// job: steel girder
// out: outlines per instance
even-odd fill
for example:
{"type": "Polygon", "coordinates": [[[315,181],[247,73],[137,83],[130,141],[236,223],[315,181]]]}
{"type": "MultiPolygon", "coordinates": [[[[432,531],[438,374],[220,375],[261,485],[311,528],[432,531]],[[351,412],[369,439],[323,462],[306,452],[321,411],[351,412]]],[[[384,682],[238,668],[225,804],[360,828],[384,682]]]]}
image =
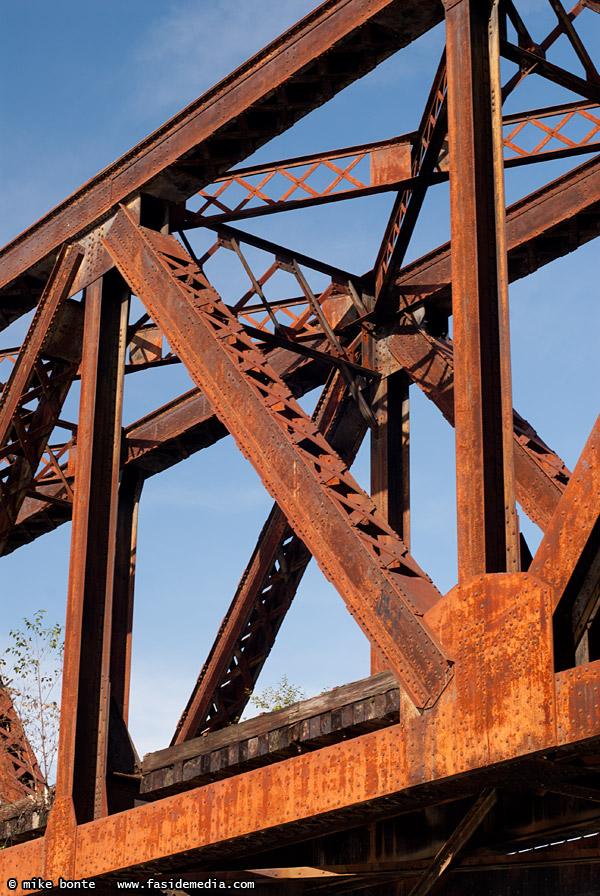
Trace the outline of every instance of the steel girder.
{"type": "MultiPolygon", "coordinates": [[[[511,406],[507,284],[600,233],[600,183],[596,158],[504,211],[503,150],[516,144],[502,139],[501,100],[530,70],[581,93],[583,101],[560,109],[597,123],[598,76],[572,22],[598,4],[582,0],[567,14],[558,0],[550,0],[559,25],[536,46],[512,1],[327,0],[320,8],[0,251],[0,310],[4,326],[37,304],[38,310],[0,400],[3,475],[1,533],[4,554],[72,517],[73,523],[57,789],[45,836],[1,851],[0,877],[91,878],[210,867],[255,867],[248,856],[427,807],[463,803],[454,828],[426,859],[407,847],[395,871],[377,861],[330,888],[384,886],[416,896],[429,892],[468,893],[483,886],[493,893],[518,879],[523,892],[592,886],[593,855],[555,849],[543,871],[522,862],[465,860],[459,874],[441,876],[481,828],[498,836],[499,810],[526,777],[576,799],[598,799],[585,777],[597,773],[599,662],[594,625],[599,599],[598,422],[572,474],[511,406]],[[259,673],[311,555],[315,557],[371,640],[375,666],[392,668],[403,689],[399,724],[136,807],[136,764],[127,731],[137,514],[143,480],[231,432],[276,502],[176,733],[174,744],[235,721],[259,673]],[[372,154],[371,183],[353,183],[358,193],[401,187],[373,271],[361,277],[223,225],[237,210],[219,203],[219,185],[239,178],[230,167],[446,17],[447,46],[407,163],[407,141],[351,149],[372,154]],[[409,553],[408,380],[419,385],[457,429],[459,585],[442,597],[409,553]],[[125,371],[180,360],[199,387],[122,431],[121,410],[125,371]],[[452,243],[403,268],[403,257],[429,185],[450,176],[452,243]],[[241,299],[226,305],[208,281],[203,268],[219,249],[231,250],[253,284],[241,299]],[[520,556],[514,497],[546,533],[527,573],[520,556]],[[369,425],[372,429],[372,499],[359,488],[346,469],[369,425]],[[543,55],[562,34],[572,43],[588,80],[554,66],[543,55]],[[280,270],[302,295],[269,303],[262,288],[280,270]],[[77,375],[82,383],[77,427],[59,419],[68,388],[77,375]],[[216,229],[217,241],[199,260],[184,233],[199,227],[216,229]],[[328,383],[312,421],[293,398],[324,381],[328,383]],[[183,205],[197,191],[221,212],[216,223],[183,205]],[[244,255],[245,242],[270,256],[265,273],[255,274],[244,255]],[[499,53],[519,62],[520,71],[500,90],[499,53]],[[58,454],[49,444],[51,431],[62,424],[77,431],[58,454]],[[326,274],[332,282],[320,295],[310,287],[304,268],[326,274]],[[129,291],[141,298],[148,314],[129,324],[129,291]],[[517,33],[519,47],[499,38],[508,21],[517,33]],[[447,339],[443,318],[454,314],[454,344],[447,339]],[[573,860],[582,866],[579,877],[560,866],[573,860]],[[69,300],[84,288],[84,302],[69,300]],[[172,354],[161,354],[164,335],[172,354]]],[[[301,163],[327,164],[341,184],[351,168],[333,169],[349,149],[244,171],[249,178],[287,171],[301,163]]],[[[272,213],[278,210],[259,185],[243,184],[272,213]]],[[[540,122],[559,106],[504,120],[540,122]]],[[[573,822],[558,811],[546,836],[573,822]]],[[[567,147],[569,153],[594,148],[590,138],[567,147]]],[[[286,195],[274,204],[288,211],[294,202],[286,195]]],[[[312,191],[315,204],[332,198],[312,191]]]]}

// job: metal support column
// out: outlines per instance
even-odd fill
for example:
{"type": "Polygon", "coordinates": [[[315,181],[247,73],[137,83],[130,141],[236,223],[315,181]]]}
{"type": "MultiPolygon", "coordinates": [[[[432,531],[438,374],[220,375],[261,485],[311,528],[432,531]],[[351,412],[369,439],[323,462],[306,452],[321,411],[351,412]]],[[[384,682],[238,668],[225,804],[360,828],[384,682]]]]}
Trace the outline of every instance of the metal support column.
{"type": "Polygon", "coordinates": [[[446,0],[448,79],[453,300],[455,357],[455,398],[459,582],[473,575],[514,570],[518,564],[518,542],[515,502],[506,254],[498,41],[497,0],[446,0]]]}
{"type": "Polygon", "coordinates": [[[84,350],[81,371],[81,392],[66,627],[61,721],[55,804],[49,824],[45,872],[66,875],[71,859],[71,834],[74,825],[87,822],[106,814],[106,763],[110,691],[109,676],[112,598],[116,540],[123,380],[129,295],[129,288],[114,270],[86,290],[85,307],[84,350]]]}
{"type": "MultiPolygon", "coordinates": [[[[377,428],[371,431],[371,496],[378,510],[402,539],[406,546],[410,548],[410,492],[409,447],[409,380],[404,371],[399,371],[383,377],[376,386],[372,406],[377,423],[377,428]]],[[[387,668],[377,651],[371,647],[371,673],[375,674],[387,668]]]]}
{"type": "Polygon", "coordinates": [[[399,371],[382,379],[376,389],[373,410],[377,420],[377,430],[372,432],[371,441],[371,495],[376,506],[400,537],[406,546],[410,548],[410,489],[409,466],[409,379],[403,371],[399,371]]]}
{"type": "Polygon", "coordinates": [[[129,705],[132,627],[137,546],[137,533],[138,511],[144,477],[138,468],[126,468],[123,472],[119,490],[116,546],[113,593],[111,649],[110,672],[111,694],[115,701],[123,720],[127,725],[129,705]]]}

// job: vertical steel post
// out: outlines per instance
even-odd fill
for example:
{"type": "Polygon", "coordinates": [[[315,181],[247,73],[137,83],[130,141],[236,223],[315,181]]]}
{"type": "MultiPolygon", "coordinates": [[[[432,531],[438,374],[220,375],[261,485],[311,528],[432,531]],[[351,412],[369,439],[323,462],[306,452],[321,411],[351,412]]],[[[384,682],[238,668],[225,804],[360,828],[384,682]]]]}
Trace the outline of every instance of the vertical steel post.
{"type": "MultiPolygon", "coordinates": [[[[371,430],[371,495],[377,508],[406,544],[410,548],[410,479],[409,456],[409,380],[403,370],[382,377],[375,388],[372,407],[377,423],[376,429],[371,430]]],[[[375,649],[371,647],[371,675],[387,668],[380,655],[375,649]]],[[[378,354],[374,346],[375,360],[378,354]]]]}
{"type": "Polygon", "coordinates": [[[409,413],[408,378],[402,370],[381,379],[376,388],[373,409],[377,422],[377,429],[371,432],[371,494],[375,505],[406,545],[410,548],[410,489],[409,466],[409,413]]]}
{"type": "Polygon", "coordinates": [[[119,492],[113,596],[110,672],[111,694],[126,725],[128,720],[131,658],[131,642],[137,546],[137,532],[138,510],[143,482],[142,472],[135,468],[126,468],[123,472],[119,492]]]}
{"type": "Polygon", "coordinates": [[[512,440],[512,412],[505,233],[504,228],[505,205],[503,179],[497,0],[446,0],[452,250],[453,303],[455,358],[455,403],[459,578],[461,582],[476,574],[508,571],[518,569],[518,548],[512,440]]]}
{"type": "Polygon", "coordinates": [[[84,348],[81,370],[81,389],[66,626],[61,718],[56,795],[47,837],[46,870],[66,875],[72,856],[69,833],[75,826],[106,814],[106,759],[110,690],[109,676],[112,598],[117,520],[117,504],[120,458],[122,394],[129,297],[129,288],[115,270],[87,288],[85,298],[84,348]]]}

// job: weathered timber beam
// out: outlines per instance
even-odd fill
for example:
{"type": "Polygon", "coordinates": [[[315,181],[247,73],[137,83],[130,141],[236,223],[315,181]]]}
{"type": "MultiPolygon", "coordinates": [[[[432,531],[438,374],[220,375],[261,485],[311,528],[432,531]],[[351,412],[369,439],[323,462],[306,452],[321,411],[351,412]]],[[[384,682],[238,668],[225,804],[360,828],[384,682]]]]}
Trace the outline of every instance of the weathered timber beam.
{"type": "Polygon", "coordinates": [[[395,724],[399,721],[400,696],[397,682],[390,672],[367,680],[370,686],[359,689],[357,683],[339,688],[333,692],[273,713],[262,713],[259,717],[216,730],[145,757],[142,767],[141,793],[153,799],[239,773],[243,771],[354,737],[369,731],[395,724]]]}
{"type": "Polygon", "coordinates": [[[445,686],[450,670],[450,662],[417,614],[437,601],[436,589],[411,558],[405,546],[377,514],[371,501],[360,489],[337,456],[239,325],[177,240],[139,228],[125,211],[120,213],[104,241],[116,263],[223,420],[296,531],[357,618],[367,637],[376,643],[416,704],[423,707],[435,701],[445,686]],[[352,556],[351,571],[346,561],[352,556]]]}
{"type": "Polygon", "coordinates": [[[368,71],[440,22],[443,14],[438,0],[328,0],[89,182],[4,248],[0,255],[0,288],[51,256],[64,241],[88,231],[117,209],[119,203],[139,190],[175,203],[183,200],[211,181],[368,71]]]}
{"type": "Polygon", "coordinates": [[[386,671],[339,687],[314,697],[300,701],[272,712],[262,713],[258,716],[190,740],[178,743],[146,755],[142,763],[142,774],[147,775],[157,770],[168,768],[173,762],[184,762],[214,750],[232,746],[239,742],[252,739],[270,732],[290,727],[318,716],[325,712],[333,712],[369,699],[398,689],[398,683],[391,672],[386,671]]]}
{"type": "MultiPolygon", "coordinates": [[[[515,455],[515,466],[517,499],[531,520],[544,531],[548,526],[568,481],[570,473],[561,460],[539,437],[529,424],[513,411],[513,443],[515,455]]],[[[435,339],[414,323],[407,322],[386,339],[391,353],[404,368],[407,374],[436,405],[450,424],[454,427],[454,349],[451,341],[435,339]]]]}
{"type": "MultiPolygon", "coordinates": [[[[255,548],[177,727],[172,743],[181,743],[205,732],[236,722],[244,710],[311,557],[309,550],[292,530],[280,508],[275,504],[262,530],[255,548]]],[[[313,420],[336,452],[350,466],[364,436],[366,425],[339,372],[330,379],[316,408],[313,420]]]]}

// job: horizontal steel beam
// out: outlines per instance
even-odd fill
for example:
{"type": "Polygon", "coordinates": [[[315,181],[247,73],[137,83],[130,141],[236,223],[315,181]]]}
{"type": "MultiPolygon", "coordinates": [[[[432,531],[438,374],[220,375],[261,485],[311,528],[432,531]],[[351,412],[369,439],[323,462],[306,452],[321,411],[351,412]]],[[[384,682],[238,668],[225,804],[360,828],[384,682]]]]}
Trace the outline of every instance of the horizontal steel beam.
{"type": "MultiPolygon", "coordinates": [[[[131,874],[192,863],[257,852],[285,839],[304,840],[318,832],[333,831],[383,813],[407,811],[410,807],[456,798],[483,786],[497,786],[519,772],[519,764],[562,745],[600,738],[597,715],[591,711],[600,682],[600,662],[556,675],[552,671],[548,591],[529,575],[488,576],[452,593],[427,617],[459,655],[456,676],[433,710],[418,715],[402,704],[400,724],[209,785],[78,826],[73,877],[87,878],[124,871],[131,874]],[[484,594],[489,612],[485,630],[480,626],[480,606],[484,594]],[[524,639],[532,649],[522,650],[524,639]]],[[[38,840],[0,852],[0,878],[43,876],[43,842],[38,840]]]]}

